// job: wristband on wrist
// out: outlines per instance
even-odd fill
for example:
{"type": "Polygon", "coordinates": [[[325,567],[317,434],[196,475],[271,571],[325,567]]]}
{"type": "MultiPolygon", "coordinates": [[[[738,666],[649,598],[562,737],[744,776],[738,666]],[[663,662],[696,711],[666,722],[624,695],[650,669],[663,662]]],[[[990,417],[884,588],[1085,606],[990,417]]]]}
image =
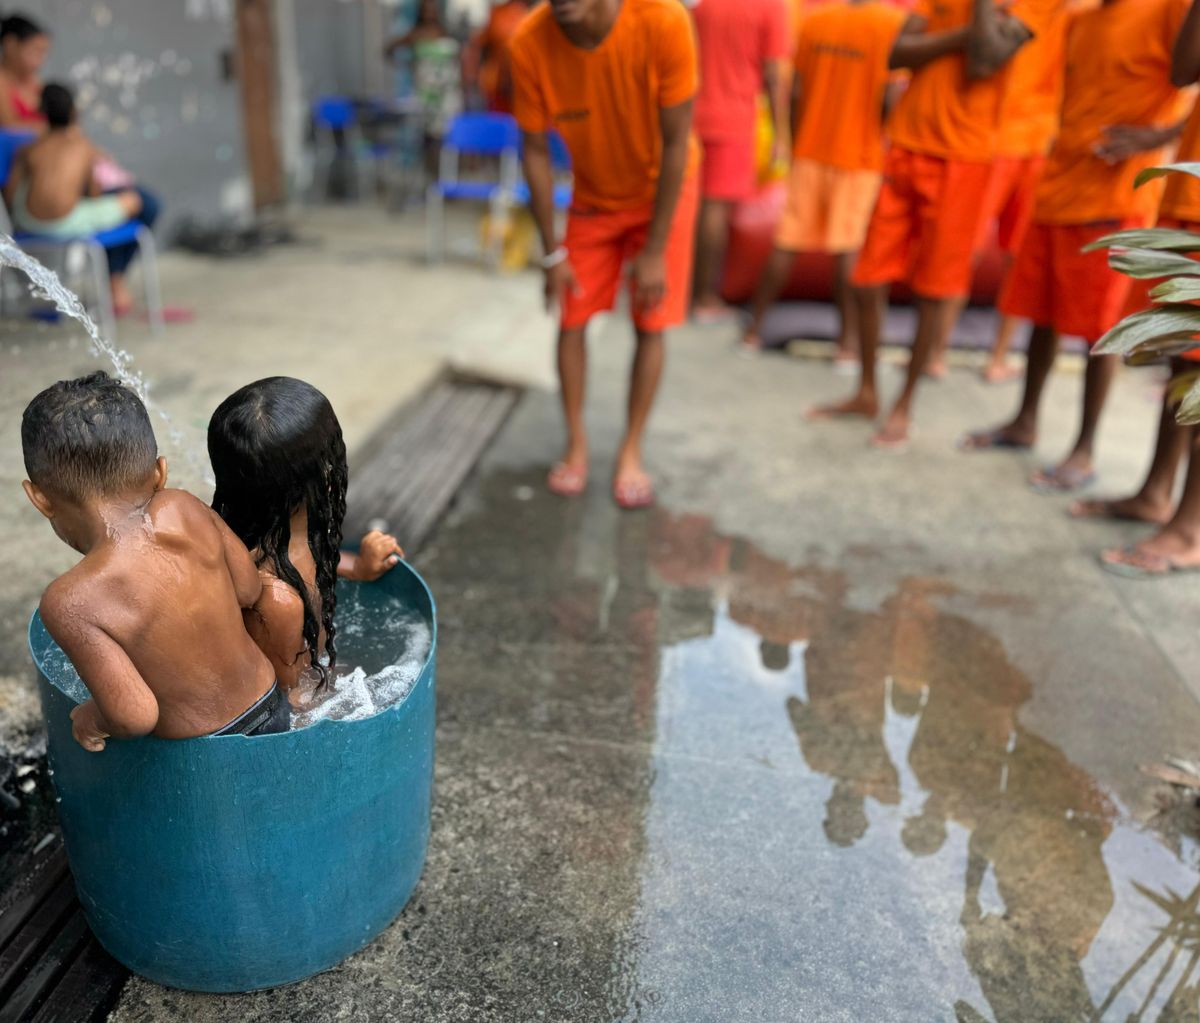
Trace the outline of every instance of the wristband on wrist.
{"type": "Polygon", "coordinates": [[[541,258],[540,265],[543,270],[550,270],[566,261],[568,257],[568,252],[566,248],[561,245],[541,258]]]}

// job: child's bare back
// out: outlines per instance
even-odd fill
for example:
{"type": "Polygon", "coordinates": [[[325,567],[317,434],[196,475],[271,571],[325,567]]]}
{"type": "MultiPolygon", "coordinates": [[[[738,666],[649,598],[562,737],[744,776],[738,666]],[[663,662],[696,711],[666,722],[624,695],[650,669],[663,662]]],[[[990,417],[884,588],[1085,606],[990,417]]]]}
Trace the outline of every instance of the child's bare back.
{"type": "Polygon", "coordinates": [[[273,670],[243,626],[241,607],[255,602],[261,583],[246,549],[207,506],[184,491],[164,490],[155,493],[143,513],[135,510],[78,564],[48,587],[40,606],[47,629],[70,657],[91,690],[103,717],[111,722],[107,705],[122,704],[121,718],[165,739],[207,734],[222,728],[271,690],[275,680],[273,670]]]}
{"type": "Polygon", "coordinates": [[[68,215],[83,197],[95,193],[92,183],[92,170],[99,153],[77,125],[63,130],[48,133],[20,151],[15,162],[13,189],[19,188],[24,181],[27,190],[24,202],[29,215],[45,221],[53,221],[68,215]]]}
{"type": "Polygon", "coordinates": [[[248,550],[213,511],[185,491],[165,490],[166,462],[159,457],[148,415],[136,395],[101,373],[48,387],[29,404],[22,419],[22,443],[28,477],[23,486],[32,504],[49,520],[57,536],[84,556],[81,562],[47,587],[40,607],[45,626],[75,665],[92,698],[72,712],[75,738],[89,750],[101,750],[107,737],[127,738],[152,733],[164,738],[182,738],[220,732],[251,734],[287,729],[289,711],[270,664],[243,627],[242,611],[258,601],[263,586],[248,550]]]}

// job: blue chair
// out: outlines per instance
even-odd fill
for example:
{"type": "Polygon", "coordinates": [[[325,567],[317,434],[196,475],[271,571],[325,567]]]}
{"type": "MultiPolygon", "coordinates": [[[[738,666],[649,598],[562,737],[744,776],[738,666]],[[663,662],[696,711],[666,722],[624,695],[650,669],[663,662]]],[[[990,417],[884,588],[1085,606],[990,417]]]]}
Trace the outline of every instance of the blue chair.
{"type": "MultiPolygon", "coordinates": [[[[133,242],[138,246],[142,263],[141,270],[149,319],[152,329],[161,332],[164,322],[160,283],[157,265],[157,249],[152,232],[138,221],[132,220],[115,228],[92,235],[68,238],[15,231],[6,208],[1,206],[0,230],[13,236],[14,240],[31,255],[42,258],[43,262],[58,261],[66,269],[71,269],[73,253],[82,252],[82,267],[90,276],[102,332],[108,340],[116,340],[117,329],[108,277],[107,247],[133,242]]],[[[35,138],[34,133],[0,129],[0,187],[7,183],[17,150],[35,138]]]]}
{"type": "Polygon", "coordinates": [[[327,197],[333,167],[341,155],[347,155],[354,172],[355,187],[360,198],[370,193],[370,168],[364,159],[364,143],[357,105],[353,99],[344,96],[328,95],[320,97],[313,102],[311,112],[315,140],[313,187],[315,196],[321,199],[327,197]]]}
{"type": "MultiPolygon", "coordinates": [[[[571,180],[572,164],[570,154],[565,142],[558,132],[552,130],[548,135],[549,148],[552,167],[556,180],[554,186],[554,206],[556,210],[564,211],[570,208],[573,194],[573,186],[571,180]]],[[[528,206],[531,200],[528,184],[523,180],[519,180],[514,187],[511,196],[512,202],[518,205],[528,206]]]]}
{"type": "MultiPolygon", "coordinates": [[[[428,257],[431,262],[440,261],[445,256],[445,201],[464,201],[481,202],[489,204],[494,229],[491,236],[501,241],[504,233],[498,229],[507,217],[509,198],[517,181],[520,134],[515,119],[507,114],[463,113],[452,119],[442,142],[438,178],[427,190],[426,216],[428,257]],[[496,158],[499,165],[498,174],[495,178],[462,180],[459,173],[460,158],[465,155],[496,158]]],[[[489,260],[495,264],[499,256],[499,244],[487,245],[489,260]]]]}

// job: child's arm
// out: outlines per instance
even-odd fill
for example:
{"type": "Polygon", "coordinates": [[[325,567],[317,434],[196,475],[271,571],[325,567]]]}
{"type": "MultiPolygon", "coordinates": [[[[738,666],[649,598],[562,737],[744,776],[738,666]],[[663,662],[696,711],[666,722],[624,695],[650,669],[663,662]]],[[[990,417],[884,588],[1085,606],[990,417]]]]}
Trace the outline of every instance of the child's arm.
{"type": "Polygon", "coordinates": [[[404,557],[404,553],[395,537],[373,529],[363,536],[358,554],[346,550],[341,551],[337,573],[340,577],[352,580],[370,582],[380,578],[404,557]]]}
{"type": "Polygon", "coordinates": [[[208,510],[216,526],[221,539],[225,559],[240,606],[245,609],[253,607],[261,596],[263,587],[261,578],[252,558],[245,546],[215,511],[208,510]]]}
{"type": "Polygon", "coordinates": [[[129,738],[150,734],[158,723],[159,709],[155,696],[120,645],[98,625],[81,617],[80,610],[87,600],[77,591],[69,592],[69,588],[52,584],[42,599],[40,611],[47,630],[71,660],[93,698],[72,711],[73,735],[85,749],[95,752],[103,750],[106,737],[129,738]]]}
{"type": "Polygon", "coordinates": [[[252,611],[245,616],[247,631],[274,668],[279,685],[286,690],[294,688],[298,683],[304,667],[308,663],[306,646],[303,634],[303,602],[297,593],[279,580],[271,579],[268,584],[262,586],[262,594],[252,611]]]}

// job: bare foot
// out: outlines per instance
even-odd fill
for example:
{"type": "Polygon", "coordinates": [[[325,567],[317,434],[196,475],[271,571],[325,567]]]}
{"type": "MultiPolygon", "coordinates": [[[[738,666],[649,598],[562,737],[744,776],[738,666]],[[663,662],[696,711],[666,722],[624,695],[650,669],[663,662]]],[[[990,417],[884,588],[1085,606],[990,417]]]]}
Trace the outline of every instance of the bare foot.
{"type": "Polygon", "coordinates": [[[762,340],[759,334],[752,329],[747,329],[743,334],[738,346],[738,350],[741,355],[754,356],[761,354],[764,348],[762,340]]]}
{"type": "Polygon", "coordinates": [[[909,439],[909,420],[907,415],[894,409],[877,433],[871,438],[871,443],[874,447],[887,450],[898,451],[903,450],[907,447],[909,439]]]}
{"type": "Polygon", "coordinates": [[[844,349],[839,347],[835,352],[832,362],[833,373],[840,376],[848,376],[856,373],[860,365],[860,359],[858,353],[852,349],[844,349]]]}
{"type": "Polygon", "coordinates": [[[654,484],[642,465],[640,454],[633,451],[623,451],[618,456],[613,483],[613,498],[622,509],[633,510],[651,506],[655,500],[654,484]]]}
{"type": "Polygon", "coordinates": [[[1076,500],[1069,506],[1068,514],[1075,518],[1105,518],[1122,521],[1166,524],[1172,516],[1173,510],[1171,503],[1146,498],[1141,493],[1131,497],[1120,499],[1092,499],[1076,500]]]}
{"type": "Polygon", "coordinates": [[[1033,473],[1030,478],[1030,484],[1037,492],[1050,494],[1067,493],[1085,488],[1095,480],[1096,476],[1090,456],[1074,451],[1069,457],[1057,466],[1044,468],[1033,473]]]}
{"type": "Polygon", "coordinates": [[[1167,527],[1148,539],[1129,547],[1106,550],[1100,556],[1101,563],[1106,568],[1119,574],[1141,578],[1168,575],[1172,573],[1200,570],[1200,541],[1167,527]]]}
{"type": "Polygon", "coordinates": [[[924,374],[928,378],[939,381],[945,379],[948,374],[948,366],[943,356],[938,356],[931,359],[925,369],[924,374]]]}
{"type": "Polygon", "coordinates": [[[807,419],[814,421],[830,419],[859,417],[873,420],[878,414],[878,400],[874,394],[864,394],[860,392],[849,399],[838,403],[813,407],[805,414],[807,419]]]}
{"type": "Polygon", "coordinates": [[[966,434],[958,442],[959,449],[965,451],[1004,450],[1029,450],[1036,441],[1036,432],[1024,428],[1014,423],[998,428],[966,434]]]}
{"type": "Polygon", "coordinates": [[[1004,362],[998,363],[989,362],[982,372],[983,379],[990,384],[998,384],[1012,381],[1021,378],[1024,373],[1023,367],[1004,362]]]}
{"type": "Polygon", "coordinates": [[[562,461],[555,464],[548,473],[547,480],[547,487],[550,492],[562,497],[577,497],[586,489],[588,472],[586,463],[580,465],[562,461]]]}
{"type": "Polygon", "coordinates": [[[736,314],[735,310],[721,301],[714,299],[695,302],[693,307],[692,316],[696,324],[702,326],[707,326],[723,324],[732,320],[736,314]]]}

